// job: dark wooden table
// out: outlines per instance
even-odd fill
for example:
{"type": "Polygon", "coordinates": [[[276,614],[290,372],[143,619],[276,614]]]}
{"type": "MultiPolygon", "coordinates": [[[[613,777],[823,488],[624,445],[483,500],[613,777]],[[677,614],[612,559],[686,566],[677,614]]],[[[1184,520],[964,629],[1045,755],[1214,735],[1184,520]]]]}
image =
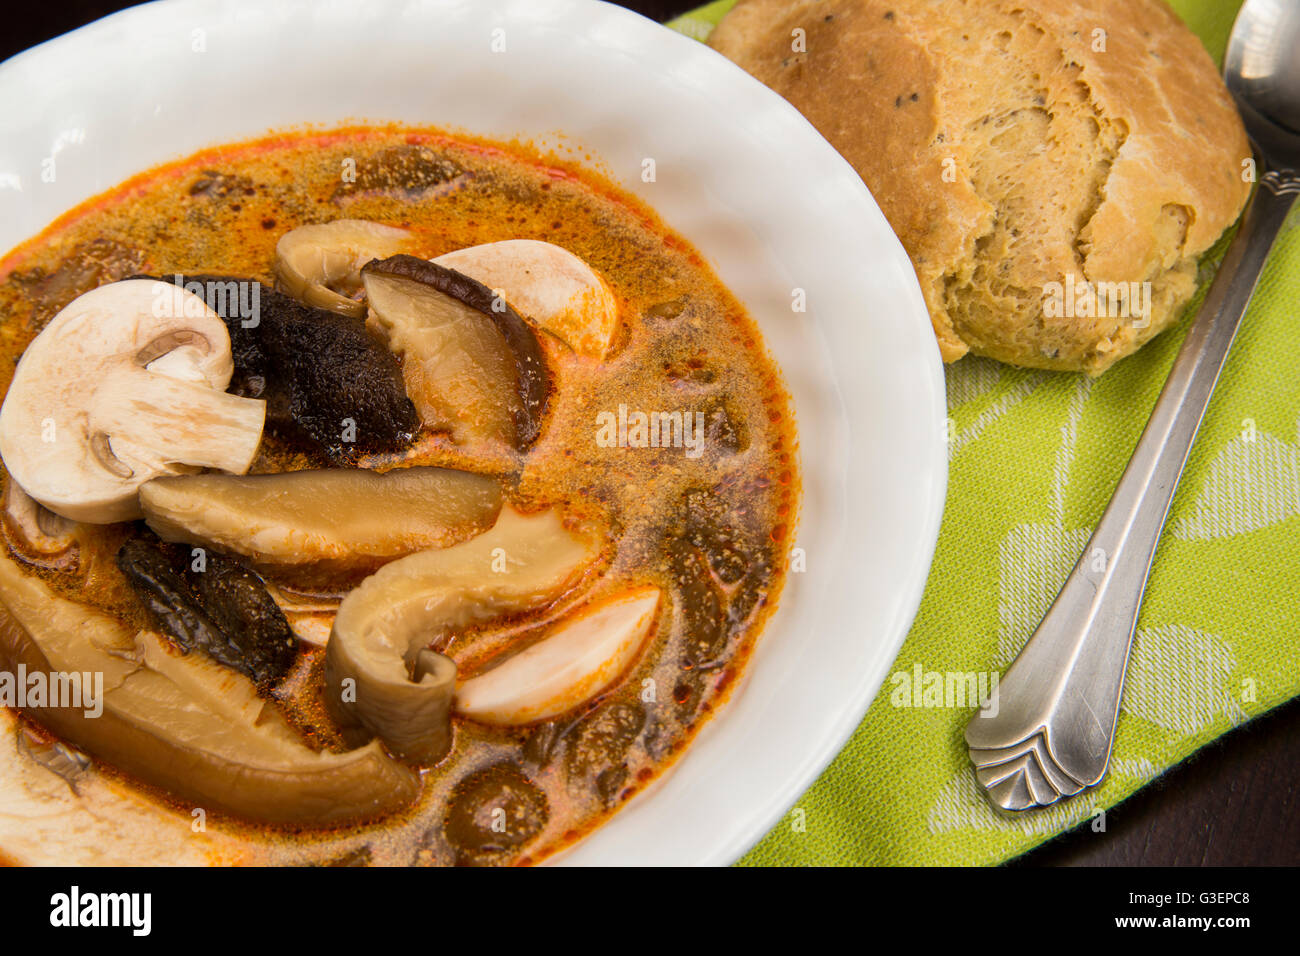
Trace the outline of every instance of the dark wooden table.
{"type": "MultiPolygon", "coordinates": [[[[1015,866],[1104,865],[1300,865],[1300,803],[1295,792],[1300,773],[1300,703],[1298,699],[1224,737],[1108,813],[1106,833],[1094,833],[1088,825],[1062,836],[1011,863],[1015,866]]],[[[0,59],[131,4],[109,0],[63,0],[56,4],[24,5],[6,11],[6,29],[0,33],[0,59]]],[[[662,22],[699,4],[669,0],[627,0],[621,4],[662,22]]]]}

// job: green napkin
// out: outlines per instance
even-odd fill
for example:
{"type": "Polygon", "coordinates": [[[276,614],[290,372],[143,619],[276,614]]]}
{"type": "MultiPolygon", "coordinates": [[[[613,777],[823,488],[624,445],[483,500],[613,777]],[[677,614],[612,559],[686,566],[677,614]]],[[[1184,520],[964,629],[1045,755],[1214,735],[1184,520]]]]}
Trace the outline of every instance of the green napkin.
{"type": "MultiPolygon", "coordinates": [[[[991,864],[1010,858],[1083,821],[1104,829],[1105,811],[1217,736],[1300,693],[1300,313],[1300,232],[1293,214],[1270,260],[1191,454],[1152,570],[1134,644],[1109,775],[1099,788],[1057,806],[1012,817],[994,812],[977,787],[961,737],[972,708],[916,706],[909,687],[915,673],[1004,672],[1047,608],[1081,552],[1132,452],[1201,296],[1178,325],[1095,380],[1079,375],[1017,369],[969,356],[945,370],[952,438],[948,497],[937,552],[917,619],[875,702],[846,747],[784,820],[741,860],[748,864],[991,864]]],[[[1216,0],[1174,0],[1173,6],[1220,58],[1239,3],[1216,0]]],[[[735,2],[722,0],[672,21],[669,26],[701,40],[735,2]]],[[[1202,292],[1226,243],[1221,240],[1202,266],[1202,292]]]]}

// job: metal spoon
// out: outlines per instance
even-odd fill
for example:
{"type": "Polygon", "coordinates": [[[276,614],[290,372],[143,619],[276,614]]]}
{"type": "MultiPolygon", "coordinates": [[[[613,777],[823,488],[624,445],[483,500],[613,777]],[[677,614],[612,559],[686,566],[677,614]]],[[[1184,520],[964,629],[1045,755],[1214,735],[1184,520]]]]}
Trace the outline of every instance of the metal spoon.
{"type": "Polygon", "coordinates": [[[1013,811],[1048,805],[1099,783],[1107,771],[1130,646],[1153,555],[1187,456],[1267,256],[1300,189],[1300,8],[1299,0],[1245,0],[1233,27],[1225,63],[1225,78],[1256,148],[1259,184],[1198,315],[1188,333],[1128,467],[1082,555],[1040,625],[1000,682],[994,707],[989,705],[972,719],[964,733],[978,780],[996,806],[1013,811]]]}

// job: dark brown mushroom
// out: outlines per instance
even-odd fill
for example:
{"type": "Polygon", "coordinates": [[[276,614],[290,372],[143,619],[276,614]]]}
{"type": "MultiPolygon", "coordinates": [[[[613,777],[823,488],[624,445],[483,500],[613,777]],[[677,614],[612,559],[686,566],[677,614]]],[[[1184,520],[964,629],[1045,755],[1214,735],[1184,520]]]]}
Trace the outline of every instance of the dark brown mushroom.
{"type": "Polygon", "coordinates": [[[371,310],[370,324],[386,337],[392,350],[403,357],[403,371],[407,392],[426,426],[449,430],[458,441],[497,441],[524,452],[538,439],[550,392],[550,375],[540,344],[531,326],[500,296],[481,283],[451,269],[408,255],[398,255],[367,264],[361,272],[371,310]]]}
{"type": "Polygon", "coordinates": [[[297,643],[282,612],[259,577],[237,563],[214,552],[203,554],[202,570],[196,570],[186,555],[174,555],[152,536],[129,539],[119,551],[116,562],[161,628],[187,651],[200,650],[219,663],[243,673],[264,689],[284,676],[296,657],[297,643]]]}

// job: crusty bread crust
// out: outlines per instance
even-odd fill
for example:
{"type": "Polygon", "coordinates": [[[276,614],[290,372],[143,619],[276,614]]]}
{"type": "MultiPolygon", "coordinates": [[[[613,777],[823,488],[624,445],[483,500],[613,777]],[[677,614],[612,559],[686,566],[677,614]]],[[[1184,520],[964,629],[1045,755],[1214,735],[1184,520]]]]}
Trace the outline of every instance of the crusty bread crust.
{"type": "Polygon", "coordinates": [[[1250,192],[1241,165],[1251,154],[1243,127],[1213,63],[1199,41],[1161,0],[948,0],[741,0],[712,34],[710,44],[791,101],[862,175],[913,261],[946,362],[971,351],[1018,365],[1099,373],[1173,323],[1196,288],[1197,259],[1238,216],[1250,192]],[[1078,283],[1151,283],[1149,315],[1089,315],[1081,304],[1061,315],[1045,301],[1049,290],[1072,279],[1078,283]]]}

